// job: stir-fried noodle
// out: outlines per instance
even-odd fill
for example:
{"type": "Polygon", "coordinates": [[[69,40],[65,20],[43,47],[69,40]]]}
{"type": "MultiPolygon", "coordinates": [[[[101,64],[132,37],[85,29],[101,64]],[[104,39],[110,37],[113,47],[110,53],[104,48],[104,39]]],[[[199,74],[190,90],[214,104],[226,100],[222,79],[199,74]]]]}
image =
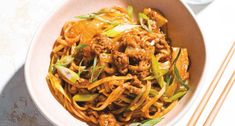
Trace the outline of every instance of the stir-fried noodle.
{"type": "Polygon", "coordinates": [[[47,78],[48,84],[52,93],[59,102],[74,116],[86,122],[90,125],[110,126],[129,125],[135,122],[140,125],[142,123],[156,123],[160,121],[165,114],[169,112],[186,93],[188,89],[188,85],[189,75],[188,70],[189,62],[187,49],[178,47],[172,47],[167,38],[166,29],[168,20],[158,12],[149,8],[145,9],[135,17],[133,14],[133,8],[129,6],[127,9],[117,7],[109,8],[105,8],[97,12],[76,17],[77,20],[66,22],[63,27],[60,35],[55,42],[51,55],[51,61],[47,78]]]}

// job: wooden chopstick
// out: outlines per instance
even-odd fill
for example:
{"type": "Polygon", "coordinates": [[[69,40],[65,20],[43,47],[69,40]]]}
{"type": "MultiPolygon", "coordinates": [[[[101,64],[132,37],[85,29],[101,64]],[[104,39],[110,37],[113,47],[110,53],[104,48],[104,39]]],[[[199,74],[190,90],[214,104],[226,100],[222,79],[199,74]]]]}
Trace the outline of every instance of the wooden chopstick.
{"type": "Polygon", "coordinates": [[[235,71],[234,71],[227,84],[226,85],[226,86],[223,90],[221,95],[219,97],[216,103],[208,116],[204,124],[204,126],[211,126],[213,122],[221,107],[228,94],[232,87],[235,81],[235,71]]]}
{"type": "Polygon", "coordinates": [[[235,49],[235,42],[233,42],[232,46],[227,55],[226,54],[226,58],[223,61],[223,62],[220,67],[207,90],[198,106],[194,112],[187,125],[188,126],[195,126],[198,120],[210,98],[217,85],[229,62],[234,53],[235,49]]]}

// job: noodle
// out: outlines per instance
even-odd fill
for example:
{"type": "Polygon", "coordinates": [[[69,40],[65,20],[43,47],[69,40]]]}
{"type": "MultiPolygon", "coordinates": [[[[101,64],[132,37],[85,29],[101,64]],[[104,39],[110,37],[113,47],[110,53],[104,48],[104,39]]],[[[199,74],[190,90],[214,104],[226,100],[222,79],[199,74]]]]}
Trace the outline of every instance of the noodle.
{"type": "Polygon", "coordinates": [[[89,125],[112,126],[128,125],[134,122],[142,122],[151,119],[161,118],[176,106],[178,102],[188,90],[189,75],[188,71],[189,63],[187,49],[178,47],[172,47],[167,40],[168,36],[162,30],[168,22],[160,13],[150,8],[144,9],[143,13],[139,13],[138,19],[133,19],[133,8],[129,6],[128,9],[117,7],[109,8],[105,8],[97,12],[85,15],[77,16],[78,20],[65,22],[60,35],[56,40],[51,53],[51,60],[47,77],[46,77],[49,88],[56,99],[75,117],[85,122],[89,125]]]}

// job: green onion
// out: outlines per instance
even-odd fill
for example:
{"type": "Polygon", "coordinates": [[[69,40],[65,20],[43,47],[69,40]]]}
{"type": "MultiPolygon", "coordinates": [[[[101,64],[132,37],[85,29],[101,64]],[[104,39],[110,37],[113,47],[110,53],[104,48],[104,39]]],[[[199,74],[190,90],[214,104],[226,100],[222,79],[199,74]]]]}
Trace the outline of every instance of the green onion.
{"type": "Polygon", "coordinates": [[[144,78],[142,79],[144,80],[151,80],[156,79],[152,76],[148,76],[144,78]]]}
{"type": "Polygon", "coordinates": [[[181,48],[180,48],[175,59],[174,58],[173,64],[175,64],[179,57],[181,53],[181,48]]]}
{"type": "Polygon", "coordinates": [[[149,20],[149,17],[143,13],[139,13],[139,17],[140,17],[146,20],[149,20]]]}
{"type": "Polygon", "coordinates": [[[91,71],[91,77],[89,81],[92,82],[96,81],[103,70],[105,66],[97,66],[97,57],[95,57],[93,63],[93,65],[91,71]]]}
{"type": "Polygon", "coordinates": [[[69,96],[68,96],[63,88],[60,80],[55,76],[51,73],[49,73],[48,76],[48,82],[49,80],[54,90],[59,91],[63,96],[64,94],[65,99],[66,98],[69,102],[70,100],[69,96]]]}
{"type": "Polygon", "coordinates": [[[128,24],[121,24],[119,25],[118,25],[115,27],[104,32],[103,34],[109,37],[115,37],[128,30],[132,29],[136,27],[138,27],[138,25],[128,24]]]}
{"type": "Polygon", "coordinates": [[[99,16],[95,16],[95,18],[106,23],[112,24],[113,22],[110,21],[99,16]]]}
{"type": "Polygon", "coordinates": [[[88,45],[89,44],[79,44],[75,47],[74,51],[75,49],[74,54],[76,54],[82,49],[86,48],[88,45]]]}
{"type": "Polygon", "coordinates": [[[52,56],[51,59],[49,67],[49,72],[54,73],[55,68],[54,70],[54,63],[53,65],[55,58],[56,57],[52,56]]]}
{"type": "Polygon", "coordinates": [[[97,15],[101,13],[93,13],[91,14],[83,15],[77,16],[74,18],[84,19],[88,19],[86,20],[90,19],[94,19],[94,18],[104,22],[107,23],[112,24],[112,22],[97,15]]]}
{"type": "Polygon", "coordinates": [[[72,56],[65,56],[63,57],[59,60],[57,61],[56,65],[60,65],[65,66],[69,65],[74,59],[72,56]]]}
{"type": "Polygon", "coordinates": [[[156,119],[151,119],[145,120],[140,123],[141,122],[135,122],[128,125],[130,126],[153,126],[161,121],[163,118],[154,118],[156,119]]]}
{"type": "Polygon", "coordinates": [[[173,79],[173,78],[170,74],[166,74],[165,79],[167,86],[168,86],[172,83],[173,79]]]}
{"type": "Polygon", "coordinates": [[[92,82],[96,81],[103,70],[104,70],[105,66],[99,66],[98,68],[97,66],[97,71],[98,71],[96,76],[94,78],[92,82]]]}
{"type": "Polygon", "coordinates": [[[153,54],[151,59],[152,65],[152,70],[155,78],[159,84],[161,88],[167,83],[164,81],[163,75],[166,74],[167,71],[163,69],[160,69],[160,66],[158,61],[154,55],[153,54]]]}
{"type": "Polygon", "coordinates": [[[126,9],[128,14],[131,19],[133,18],[133,7],[132,6],[128,6],[127,9],[126,9]]]}
{"type": "Polygon", "coordinates": [[[93,78],[96,68],[97,61],[97,57],[95,57],[93,63],[92,70],[91,71],[91,75],[90,82],[93,82],[93,78]]]}
{"type": "Polygon", "coordinates": [[[79,44],[79,45],[74,48],[78,50],[79,50],[84,48],[88,46],[87,44],[79,44]]]}
{"type": "Polygon", "coordinates": [[[55,67],[57,70],[60,76],[67,82],[71,84],[75,84],[77,81],[78,79],[79,81],[79,76],[73,71],[63,66],[59,65],[55,65],[55,67]]]}
{"type": "Polygon", "coordinates": [[[153,96],[155,96],[159,94],[160,93],[156,90],[151,88],[150,91],[150,93],[149,94],[153,96]]]}
{"type": "Polygon", "coordinates": [[[129,124],[129,126],[140,126],[142,124],[138,122],[134,122],[134,123],[129,124]]]}
{"type": "Polygon", "coordinates": [[[81,102],[92,101],[99,95],[97,94],[77,94],[73,96],[73,100],[77,102],[81,102]]]}
{"type": "Polygon", "coordinates": [[[144,121],[140,126],[153,126],[161,121],[163,118],[154,118],[156,119],[152,119],[144,121]]]}
{"type": "Polygon", "coordinates": [[[143,13],[139,13],[139,21],[142,27],[143,28],[148,31],[151,32],[152,32],[152,25],[151,27],[152,23],[152,19],[151,21],[148,16],[143,13]],[[147,22],[147,27],[144,23],[144,20],[148,21],[147,22]]]}
{"type": "Polygon", "coordinates": [[[182,85],[188,90],[189,88],[187,84],[185,84],[185,83],[180,76],[179,72],[176,66],[176,64],[174,64],[174,66],[173,73],[177,81],[182,85]]]}
{"type": "Polygon", "coordinates": [[[167,102],[171,102],[176,100],[184,96],[187,92],[188,91],[181,91],[183,92],[179,92],[173,95],[173,96],[164,100],[167,102]]]}
{"type": "Polygon", "coordinates": [[[77,16],[74,18],[85,19],[93,19],[95,16],[95,14],[91,13],[93,14],[89,14],[77,16]]]}
{"type": "MultiPolygon", "coordinates": [[[[83,66],[85,68],[81,70],[79,69],[78,72],[78,73],[79,78],[81,74],[84,70],[85,71],[86,66],[83,66]]],[[[82,65],[83,59],[82,59],[79,64],[79,68],[81,68],[82,66],[82,65]]]]}

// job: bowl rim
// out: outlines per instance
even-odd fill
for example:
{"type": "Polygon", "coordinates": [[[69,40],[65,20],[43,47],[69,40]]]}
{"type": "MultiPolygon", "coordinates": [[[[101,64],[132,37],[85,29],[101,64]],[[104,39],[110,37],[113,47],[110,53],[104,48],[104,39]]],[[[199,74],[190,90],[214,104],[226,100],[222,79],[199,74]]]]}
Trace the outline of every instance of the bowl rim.
{"type": "MultiPolygon", "coordinates": [[[[48,121],[54,125],[60,125],[52,115],[47,112],[38,100],[35,94],[32,89],[32,85],[30,79],[30,65],[32,56],[33,48],[35,45],[37,41],[36,41],[39,37],[39,35],[42,31],[44,27],[47,23],[49,21],[50,17],[54,15],[55,12],[59,10],[63,7],[70,3],[70,1],[66,1],[64,2],[63,2],[50,12],[46,17],[40,24],[34,34],[31,41],[27,54],[25,62],[24,72],[27,88],[28,91],[35,105],[39,111],[48,121]]],[[[201,91],[202,83],[205,73],[205,69],[207,65],[207,60],[206,56],[207,52],[206,47],[205,50],[205,61],[203,65],[203,68],[201,76],[198,82],[198,85],[195,91],[195,92],[189,100],[185,107],[182,110],[176,117],[167,124],[171,126],[176,124],[179,120],[181,120],[183,116],[187,113],[189,109],[192,105],[201,91]]],[[[204,48],[206,46],[205,43],[204,35],[202,33],[201,28],[195,15],[192,10],[189,6],[185,1],[179,0],[179,1],[186,9],[193,18],[195,24],[198,28],[199,31],[201,35],[204,46],[204,48]]]]}

